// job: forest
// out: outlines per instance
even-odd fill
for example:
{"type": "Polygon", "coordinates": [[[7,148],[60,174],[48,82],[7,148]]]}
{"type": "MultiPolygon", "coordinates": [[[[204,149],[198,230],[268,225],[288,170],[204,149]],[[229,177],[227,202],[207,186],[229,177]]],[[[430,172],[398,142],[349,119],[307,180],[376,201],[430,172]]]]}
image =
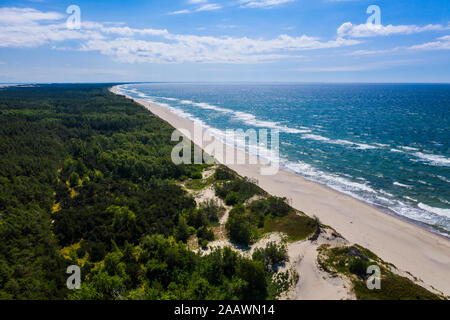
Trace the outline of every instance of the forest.
{"type": "MultiPolygon", "coordinates": [[[[209,227],[217,222],[220,209],[214,202],[197,207],[194,199],[180,186],[179,181],[198,179],[207,165],[174,165],[169,157],[174,143],[170,139],[173,128],[130,100],[108,92],[109,85],[67,85],[13,86],[0,89],[0,299],[271,299],[280,293],[280,286],[272,280],[271,253],[283,261],[283,254],[273,247],[261,251],[253,258],[243,257],[229,248],[217,249],[207,256],[188,249],[186,242],[194,234],[203,248],[214,236],[209,227]],[[82,290],[68,290],[66,286],[66,268],[70,265],[80,265],[82,277],[82,290]]],[[[235,207],[227,227],[231,238],[246,244],[254,240],[266,214],[281,204],[274,198],[244,209],[242,203],[254,194],[263,192],[254,184],[220,167],[214,176],[217,194],[235,207]],[[255,213],[256,205],[267,213],[255,213]],[[238,227],[244,220],[244,227],[238,227]]]]}

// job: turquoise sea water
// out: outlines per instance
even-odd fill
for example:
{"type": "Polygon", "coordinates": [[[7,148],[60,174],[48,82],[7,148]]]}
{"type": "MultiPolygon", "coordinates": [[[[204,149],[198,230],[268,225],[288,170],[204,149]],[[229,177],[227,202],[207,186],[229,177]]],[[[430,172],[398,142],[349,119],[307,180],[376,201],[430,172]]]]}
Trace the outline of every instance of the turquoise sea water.
{"type": "Polygon", "coordinates": [[[446,236],[450,236],[450,85],[414,84],[232,84],[150,83],[126,85],[121,86],[122,93],[138,98],[160,103],[182,116],[191,120],[201,120],[215,136],[223,137],[225,129],[276,128],[280,130],[280,148],[281,166],[306,178],[318,182],[424,226],[446,236]]]}

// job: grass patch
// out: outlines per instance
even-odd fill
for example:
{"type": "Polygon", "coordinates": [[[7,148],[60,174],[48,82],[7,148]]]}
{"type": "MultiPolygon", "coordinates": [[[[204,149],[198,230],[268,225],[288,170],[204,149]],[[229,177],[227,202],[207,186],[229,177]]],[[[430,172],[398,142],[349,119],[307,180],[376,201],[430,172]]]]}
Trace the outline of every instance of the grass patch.
{"type": "Polygon", "coordinates": [[[407,278],[392,274],[388,274],[381,278],[381,289],[377,290],[369,290],[364,281],[352,280],[356,296],[358,300],[437,300],[441,298],[422,287],[414,283],[407,278]]]}
{"type": "Polygon", "coordinates": [[[209,186],[213,183],[215,179],[214,180],[213,174],[206,178],[203,178],[204,173],[202,170],[206,168],[210,168],[205,166],[201,171],[191,174],[191,178],[187,179],[184,184],[187,189],[193,190],[195,191],[202,190],[209,186]]]}
{"type": "Polygon", "coordinates": [[[354,287],[354,292],[358,300],[438,300],[443,298],[416,284],[408,278],[397,275],[390,271],[388,267],[391,263],[386,263],[370,251],[358,245],[347,247],[337,247],[329,248],[326,244],[318,248],[319,253],[318,262],[322,269],[333,275],[342,274],[349,277],[354,287]],[[381,288],[371,290],[367,288],[366,282],[367,274],[364,272],[369,265],[377,265],[381,271],[381,288]]]}
{"type": "Polygon", "coordinates": [[[202,190],[211,185],[212,181],[211,177],[207,179],[190,179],[185,183],[185,187],[188,189],[193,190],[202,190]]]}
{"type": "Polygon", "coordinates": [[[294,212],[293,212],[285,216],[266,219],[263,229],[264,233],[275,232],[280,232],[285,233],[288,237],[288,241],[297,241],[305,239],[312,235],[316,230],[317,226],[313,219],[306,216],[300,215],[294,212]]]}

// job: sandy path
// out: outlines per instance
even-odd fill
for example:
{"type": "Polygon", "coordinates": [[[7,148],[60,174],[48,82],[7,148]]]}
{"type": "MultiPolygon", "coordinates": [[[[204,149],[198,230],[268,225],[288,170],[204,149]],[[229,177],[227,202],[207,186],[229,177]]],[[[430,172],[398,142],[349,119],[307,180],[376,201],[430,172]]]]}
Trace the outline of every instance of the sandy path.
{"type": "MultiPolygon", "coordinates": [[[[292,206],[310,215],[317,215],[322,222],[333,227],[349,241],[353,243],[357,243],[371,250],[384,260],[393,263],[400,269],[408,271],[428,284],[450,296],[450,241],[410,223],[392,216],[351,197],[334,191],[316,183],[312,182],[292,173],[280,170],[275,175],[265,176],[260,174],[261,165],[235,164],[228,166],[242,176],[246,176],[257,180],[259,186],[271,194],[292,199],[292,206]]],[[[167,109],[157,104],[135,99],[139,103],[150,111],[176,128],[183,128],[189,131],[193,137],[194,127],[193,123],[174,114],[167,109]]],[[[193,142],[201,146],[205,143],[193,138],[193,142]]],[[[235,154],[243,154],[238,150],[234,150],[235,154]]],[[[226,149],[221,142],[216,143],[226,149]]],[[[249,155],[243,155],[248,159],[249,155]]]]}
{"type": "Polygon", "coordinates": [[[300,277],[295,289],[298,294],[295,298],[303,300],[335,300],[348,299],[348,291],[340,278],[330,278],[326,273],[319,269],[317,262],[317,251],[318,246],[317,244],[313,244],[309,242],[302,243],[303,248],[300,248],[303,254],[296,269],[300,277]]]}
{"type": "Polygon", "coordinates": [[[294,299],[305,300],[343,300],[356,299],[352,289],[352,284],[347,278],[343,278],[339,276],[333,277],[319,267],[317,259],[318,254],[317,249],[321,244],[328,244],[332,246],[338,246],[349,245],[345,239],[333,235],[333,230],[329,229],[322,229],[320,236],[316,241],[305,240],[292,243],[288,245],[289,264],[295,268],[299,276],[299,280],[294,288],[293,288],[282,297],[283,299],[296,300],[294,299]]]}

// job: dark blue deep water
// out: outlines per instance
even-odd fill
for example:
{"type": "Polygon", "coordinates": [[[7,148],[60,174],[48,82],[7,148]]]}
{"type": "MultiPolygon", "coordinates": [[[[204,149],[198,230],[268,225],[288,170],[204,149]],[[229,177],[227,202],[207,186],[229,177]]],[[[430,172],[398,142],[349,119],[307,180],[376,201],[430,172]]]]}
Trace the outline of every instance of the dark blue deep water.
{"type": "Polygon", "coordinates": [[[221,136],[226,129],[275,128],[280,129],[280,154],[282,167],[307,178],[421,224],[448,236],[450,230],[450,85],[414,84],[203,84],[169,83],[165,84],[141,84],[125,85],[121,87],[122,92],[130,96],[160,103],[188,119],[203,121],[214,135],[221,136]]]}

